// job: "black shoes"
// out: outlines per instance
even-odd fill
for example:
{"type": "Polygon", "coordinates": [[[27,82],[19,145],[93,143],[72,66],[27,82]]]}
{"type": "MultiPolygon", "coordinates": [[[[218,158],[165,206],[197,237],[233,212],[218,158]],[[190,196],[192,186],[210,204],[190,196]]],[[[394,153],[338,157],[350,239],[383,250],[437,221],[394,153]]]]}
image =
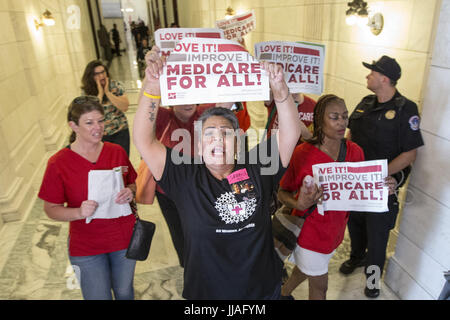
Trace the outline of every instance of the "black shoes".
{"type": "Polygon", "coordinates": [[[365,259],[358,259],[352,258],[341,264],[339,271],[343,274],[347,275],[352,273],[356,268],[360,267],[365,266],[365,259]]]}
{"type": "Polygon", "coordinates": [[[380,289],[375,289],[377,288],[371,289],[370,290],[367,286],[364,291],[364,292],[366,296],[366,297],[371,298],[377,298],[380,294],[380,289]]]}

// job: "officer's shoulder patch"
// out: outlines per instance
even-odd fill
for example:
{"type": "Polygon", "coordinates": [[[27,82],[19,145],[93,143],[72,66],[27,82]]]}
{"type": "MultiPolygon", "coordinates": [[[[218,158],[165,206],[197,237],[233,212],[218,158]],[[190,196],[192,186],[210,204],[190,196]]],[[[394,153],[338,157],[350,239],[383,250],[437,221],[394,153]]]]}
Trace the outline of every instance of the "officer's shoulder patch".
{"type": "Polygon", "coordinates": [[[419,116],[415,115],[411,117],[410,117],[408,121],[410,126],[411,130],[415,131],[419,130],[420,126],[420,120],[419,116]]]}

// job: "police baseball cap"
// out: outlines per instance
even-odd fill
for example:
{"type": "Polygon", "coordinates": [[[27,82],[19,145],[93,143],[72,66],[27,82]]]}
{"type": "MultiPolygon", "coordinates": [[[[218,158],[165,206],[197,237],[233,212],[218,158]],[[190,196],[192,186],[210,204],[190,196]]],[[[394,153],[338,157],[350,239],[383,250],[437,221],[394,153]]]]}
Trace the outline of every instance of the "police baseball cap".
{"type": "Polygon", "coordinates": [[[392,58],[385,55],[383,55],[378,61],[374,61],[370,64],[365,62],[362,63],[365,67],[369,69],[380,73],[386,76],[391,79],[391,80],[396,81],[401,77],[401,70],[400,66],[396,61],[396,60],[392,58]]]}

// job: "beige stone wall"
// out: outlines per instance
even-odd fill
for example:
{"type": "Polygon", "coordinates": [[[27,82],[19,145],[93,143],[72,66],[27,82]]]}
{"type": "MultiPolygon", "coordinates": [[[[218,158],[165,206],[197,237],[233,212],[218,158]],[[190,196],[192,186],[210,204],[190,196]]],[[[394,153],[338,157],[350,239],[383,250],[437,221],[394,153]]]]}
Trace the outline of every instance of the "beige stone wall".
{"type": "Polygon", "coordinates": [[[254,44],[261,41],[279,40],[316,42],[326,45],[325,81],[325,93],[334,93],[344,98],[351,112],[363,96],[370,93],[365,87],[368,70],[362,66],[361,61],[371,61],[385,54],[396,58],[402,67],[403,75],[398,85],[399,90],[408,97],[421,105],[423,94],[423,84],[430,59],[430,46],[439,0],[403,0],[367,1],[373,12],[380,12],[384,15],[385,28],[379,36],[373,35],[367,27],[348,26],[345,22],[345,13],[348,0],[208,0],[178,0],[180,20],[183,27],[213,27],[215,20],[224,18],[226,8],[230,6],[237,12],[254,9],[256,14],[257,22],[256,30],[246,37],[247,48],[252,52],[254,44]]]}
{"type": "Polygon", "coordinates": [[[19,219],[34,202],[30,201],[36,193],[37,186],[33,186],[31,182],[45,164],[47,152],[59,148],[67,137],[66,114],[67,106],[71,99],[80,93],[80,79],[86,63],[96,57],[86,2],[82,0],[55,0],[51,1],[13,0],[1,0],[0,5],[0,100],[0,221],[0,227],[3,222],[19,219]],[[34,22],[46,9],[50,10],[56,21],[55,26],[35,29],[34,22]],[[80,8],[79,28],[71,29],[77,19],[76,13],[67,10],[72,4],[80,8]]]}

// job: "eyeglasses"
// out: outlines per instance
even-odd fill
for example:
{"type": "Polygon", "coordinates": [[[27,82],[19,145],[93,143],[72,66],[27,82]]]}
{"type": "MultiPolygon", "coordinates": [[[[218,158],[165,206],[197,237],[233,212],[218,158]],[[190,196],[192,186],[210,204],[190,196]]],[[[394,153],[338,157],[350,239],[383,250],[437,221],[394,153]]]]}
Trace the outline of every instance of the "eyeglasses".
{"type": "Polygon", "coordinates": [[[87,95],[86,96],[82,96],[76,97],[73,101],[73,103],[77,104],[81,104],[85,103],[89,101],[94,102],[100,102],[97,96],[87,95]]]}
{"type": "Polygon", "coordinates": [[[93,76],[94,74],[94,77],[98,75],[100,75],[106,73],[106,70],[105,70],[98,72],[94,72],[93,76]]]}

